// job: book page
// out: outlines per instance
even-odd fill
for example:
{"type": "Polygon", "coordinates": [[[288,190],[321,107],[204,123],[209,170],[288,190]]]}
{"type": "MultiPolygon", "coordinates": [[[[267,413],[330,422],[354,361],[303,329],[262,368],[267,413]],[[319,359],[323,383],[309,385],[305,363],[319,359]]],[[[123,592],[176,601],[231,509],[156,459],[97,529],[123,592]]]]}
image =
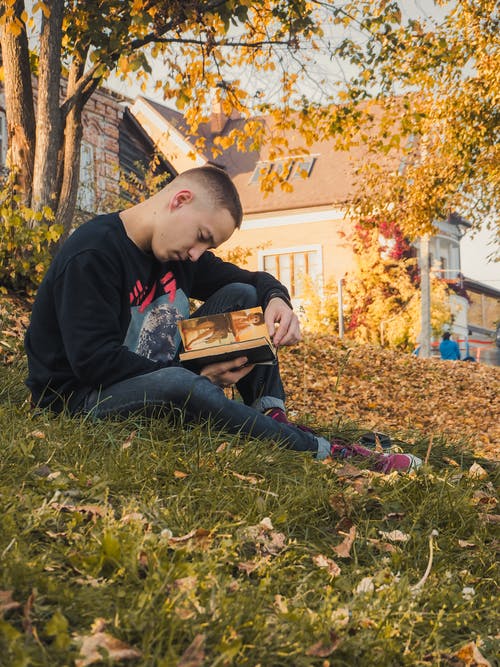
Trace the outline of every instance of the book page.
{"type": "Polygon", "coordinates": [[[231,320],[228,314],[223,313],[197,318],[183,320],[178,323],[180,332],[184,347],[186,351],[205,348],[234,342],[236,339],[232,330],[231,320]]]}
{"type": "Polygon", "coordinates": [[[229,313],[231,320],[233,333],[236,341],[245,341],[263,337],[269,339],[267,327],[264,321],[264,315],[261,307],[256,307],[250,309],[242,310],[229,313]]]}

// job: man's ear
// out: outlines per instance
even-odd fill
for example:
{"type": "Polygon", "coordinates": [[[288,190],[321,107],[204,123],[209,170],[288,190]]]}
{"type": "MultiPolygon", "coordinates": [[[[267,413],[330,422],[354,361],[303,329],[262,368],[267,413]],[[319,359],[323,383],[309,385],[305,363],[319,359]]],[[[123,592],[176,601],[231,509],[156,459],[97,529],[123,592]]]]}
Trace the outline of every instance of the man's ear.
{"type": "Polygon", "coordinates": [[[170,201],[170,209],[173,210],[180,208],[184,205],[188,203],[193,199],[193,192],[187,189],[185,189],[177,192],[173,195],[170,201]]]}

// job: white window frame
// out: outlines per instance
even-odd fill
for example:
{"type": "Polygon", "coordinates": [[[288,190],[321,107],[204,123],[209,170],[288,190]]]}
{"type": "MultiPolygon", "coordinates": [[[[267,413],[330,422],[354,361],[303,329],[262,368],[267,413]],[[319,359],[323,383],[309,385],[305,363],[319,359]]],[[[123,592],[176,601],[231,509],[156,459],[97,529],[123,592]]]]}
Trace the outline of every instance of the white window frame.
{"type": "MultiPolygon", "coordinates": [[[[288,255],[300,253],[312,252],[316,254],[317,275],[312,275],[310,276],[315,283],[319,291],[322,293],[323,287],[323,256],[321,244],[312,244],[308,245],[304,245],[289,247],[268,248],[258,251],[258,269],[264,271],[264,261],[266,256],[283,255],[288,255]]],[[[294,296],[292,300],[294,304],[301,304],[302,298],[294,296]]],[[[290,290],[290,285],[285,285],[290,290]]]]}
{"type": "Polygon", "coordinates": [[[82,141],[81,145],[80,154],[79,187],[77,197],[77,205],[80,210],[87,212],[94,212],[96,204],[95,179],[95,149],[94,145],[86,141],[82,141]]]}

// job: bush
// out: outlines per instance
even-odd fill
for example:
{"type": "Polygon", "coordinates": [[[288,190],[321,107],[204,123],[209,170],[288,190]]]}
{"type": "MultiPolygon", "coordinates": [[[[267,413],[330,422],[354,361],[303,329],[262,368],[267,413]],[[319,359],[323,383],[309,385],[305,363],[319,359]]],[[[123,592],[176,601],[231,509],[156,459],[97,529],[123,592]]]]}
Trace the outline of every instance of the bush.
{"type": "Polygon", "coordinates": [[[38,286],[51,260],[52,252],[63,230],[61,225],[53,224],[54,215],[51,209],[46,207],[37,212],[22,204],[20,197],[15,192],[12,183],[8,182],[0,188],[0,288],[4,293],[9,289],[16,291],[31,292],[38,286]]]}

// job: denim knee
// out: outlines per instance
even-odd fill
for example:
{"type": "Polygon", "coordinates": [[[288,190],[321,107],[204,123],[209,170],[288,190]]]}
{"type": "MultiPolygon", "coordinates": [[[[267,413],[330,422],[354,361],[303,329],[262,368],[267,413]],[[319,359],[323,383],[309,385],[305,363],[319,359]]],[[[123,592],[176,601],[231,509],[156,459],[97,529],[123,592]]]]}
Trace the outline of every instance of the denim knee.
{"type": "Polygon", "coordinates": [[[257,296],[257,292],[254,286],[243,283],[234,283],[224,288],[225,294],[230,297],[233,302],[242,308],[254,307],[258,304],[257,296]]]}

